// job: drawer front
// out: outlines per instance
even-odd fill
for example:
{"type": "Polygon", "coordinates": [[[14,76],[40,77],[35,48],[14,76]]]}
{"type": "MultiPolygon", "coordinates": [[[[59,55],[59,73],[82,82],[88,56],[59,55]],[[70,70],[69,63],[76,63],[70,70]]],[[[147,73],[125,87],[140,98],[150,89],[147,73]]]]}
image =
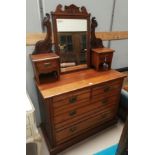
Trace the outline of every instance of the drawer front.
{"type": "Polygon", "coordinates": [[[116,80],[114,81],[113,81],[102,84],[99,85],[94,87],[92,90],[92,96],[100,95],[101,94],[106,95],[110,94],[109,95],[114,92],[119,92],[121,90],[122,84],[122,80],[116,80]]]}
{"type": "Polygon", "coordinates": [[[110,112],[105,112],[100,115],[98,115],[89,119],[85,120],[82,122],[76,125],[74,125],[70,127],[56,133],[56,140],[57,144],[59,144],[78,135],[85,131],[91,129],[89,128],[93,128],[100,124],[104,123],[109,120],[113,118],[114,117],[112,109],[110,112]]]}
{"type": "Polygon", "coordinates": [[[53,60],[48,60],[37,62],[36,63],[36,67],[39,73],[47,73],[58,67],[58,60],[56,59],[51,59],[53,60]]]}
{"type": "Polygon", "coordinates": [[[62,101],[67,100],[69,101],[67,102],[73,104],[76,103],[77,99],[77,98],[81,99],[83,98],[80,98],[82,94],[86,94],[86,93],[90,95],[90,89],[88,88],[89,89],[84,89],[71,92],[60,95],[53,97],[53,105],[55,108],[60,107],[65,104],[67,103],[62,103],[61,101],[64,100],[62,101]],[[59,100],[61,102],[58,103],[59,100]]]}
{"type": "Polygon", "coordinates": [[[54,103],[54,115],[58,115],[66,112],[70,110],[72,110],[76,108],[82,107],[88,104],[89,104],[90,97],[90,93],[86,93],[84,94],[78,95],[62,100],[54,103]]]}
{"type": "Polygon", "coordinates": [[[106,93],[102,93],[104,92],[94,95],[93,97],[92,95],[91,103],[95,103],[95,102],[105,99],[103,98],[108,98],[109,96],[109,98],[113,96],[117,96],[120,97],[120,95],[121,89],[114,89],[116,90],[112,90],[106,93]]]}
{"type": "Polygon", "coordinates": [[[95,113],[95,114],[106,109],[109,109],[110,110],[112,105],[114,105],[114,107],[116,107],[115,104],[117,103],[118,97],[119,96],[114,96],[109,98],[105,98],[97,102],[92,104],[88,104],[88,105],[81,108],[73,109],[59,115],[55,115],[54,117],[54,121],[56,128],[64,127],[66,125],[70,126],[70,124],[75,123],[78,121],[80,121],[84,118],[85,118],[86,115],[90,115],[95,113]]]}
{"type": "Polygon", "coordinates": [[[111,62],[113,55],[113,53],[109,53],[107,54],[100,54],[100,61],[102,61],[102,63],[105,59],[106,56],[106,61],[111,62]]]}

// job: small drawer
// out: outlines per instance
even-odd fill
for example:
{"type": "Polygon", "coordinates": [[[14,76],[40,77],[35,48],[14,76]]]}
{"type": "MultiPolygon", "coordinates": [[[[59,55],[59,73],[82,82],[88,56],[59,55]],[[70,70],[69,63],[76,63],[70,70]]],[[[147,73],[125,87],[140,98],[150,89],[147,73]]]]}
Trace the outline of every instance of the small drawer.
{"type": "Polygon", "coordinates": [[[51,60],[47,60],[36,62],[36,67],[39,73],[46,73],[50,72],[58,67],[58,60],[57,59],[53,59],[51,60]]]}
{"type": "Polygon", "coordinates": [[[107,62],[111,62],[113,55],[113,53],[109,53],[107,54],[100,54],[100,61],[104,62],[105,59],[105,57],[107,62]]]}
{"type": "Polygon", "coordinates": [[[56,133],[56,140],[57,144],[59,144],[78,135],[82,133],[83,132],[84,132],[90,128],[96,127],[97,124],[101,124],[104,123],[109,120],[113,118],[113,116],[114,116],[112,111],[103,113],[94,117],[88,119],[78,124],[70,126],[70,127],[56,133]]]}
{"type": "Polygon", "coordinates": [[[56,115],[66,111],[66,110],[70,110],[74,108],[78,108],[82,106],[86,106],[84,105],[89,104],[90,94],[89,92],[86,93],[78,95],[74,95],[70,97],[66,98],[63,100],[58,101],[53,103],[54,111],[54,112],[56,115]]]}
{"type": "Polygon", "coordinates": [[[54,108],[54,116],[58,115],[62,115],[61,114],[72,110],[86,106],[89,104],[90,104],[90,100],[89,99],[90,95],[89,94],[88,98],[85,98],[81,100],[77,100],[74,104],[68,102],[68,100],[63,102],[63,101],[60,102],[59,100],[58,104],[62,104],[63,105],[57,108],[54,108]],[[65,104],[63,103],[66,102],[65,104]]]}
{"type": "MultiPolygon", "coordinates": [[[[67,101],[67,102],[73,104],[77,102],[75,101],[85,98],[85,96],[90,95],[90,89],[84,89],[80,90],[67,93],[53,97],[53,99],[54,107],[58,107],[63,105],[60,103],[59,104],[58,101],[62,102],[62,100],[68,100],[67,101]],[[55,103],[56,101],[57,103],[55,103]],[[83,95],[84,94],[86,95],[83,95]]],[[[64,105],[66,103],[63,101],[64,105]]]]}
{"type": "Polygon", "coordinates": [[[108,82],[94,87],[92,90],[92,96],[99,95],[100,94],[104,94],[102,95],[107,94],[109,93],[109,95],[112,91],[117,90],[115,91],[120,91],[122,86],[122,80],[116,80],[114,81],[108,82]]]}

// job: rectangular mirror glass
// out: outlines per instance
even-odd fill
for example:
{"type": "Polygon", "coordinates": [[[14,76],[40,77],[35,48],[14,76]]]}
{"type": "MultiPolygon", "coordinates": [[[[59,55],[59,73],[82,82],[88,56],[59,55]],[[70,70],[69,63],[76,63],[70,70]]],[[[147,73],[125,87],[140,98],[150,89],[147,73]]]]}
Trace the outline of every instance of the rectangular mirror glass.
{"type": "Polygon", "coordinates": [[[65,67],[71,67],[80,65],[82,67],[86,67],[87,61],[87,56],[86,51],[87,53],[86,46],[86,40],[87,24],[87,20],[83,19],[57,19],[56,22],[57,22],[58,40],[58,44],[60,51],[60,60],[61,64],[60,65],[63,71],[65,67]]]}

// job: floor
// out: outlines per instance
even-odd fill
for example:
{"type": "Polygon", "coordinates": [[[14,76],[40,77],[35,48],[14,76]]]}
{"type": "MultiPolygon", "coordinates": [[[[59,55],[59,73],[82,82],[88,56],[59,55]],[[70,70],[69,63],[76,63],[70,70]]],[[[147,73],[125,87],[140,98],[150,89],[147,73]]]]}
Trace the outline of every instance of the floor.
{"type": "MultiPolygon", "coordinates": [[[[111,127],[106,129],[99,133],[90,137],[83,141],[77,144],[76,144],[62,152],[57,155],[92,155],[114,144],[118,143],[122,132],[123,126],[124,124],[122,122],[118,122],[117,124],[111,127]]],[[[45,142],[43,137],[42,135],[43,141],[41,152],[41,155],[49,155],[49,153],[45,142]]]]}

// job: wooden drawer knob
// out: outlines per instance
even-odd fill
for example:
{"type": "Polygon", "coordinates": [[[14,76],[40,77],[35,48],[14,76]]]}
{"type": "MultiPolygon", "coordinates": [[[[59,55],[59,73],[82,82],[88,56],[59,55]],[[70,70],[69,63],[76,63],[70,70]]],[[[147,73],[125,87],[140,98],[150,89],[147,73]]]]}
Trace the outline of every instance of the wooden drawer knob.
{"type": "Polygon", "coordinates": [[[110,87],[108,86],[106,86],[102,89],[104,89],[104,92],[108,92],[110,89],[110,87]]]}
{"type": "Polygon", "coordinates": [[[77,111],[76,113],[76,110],[73,110],[69,112],[69,116],[73,116],[76,115],[77,111]]]}
{"type": "Polygon", "coordinates": [[[103,119],[107,118],[108,114],[105,114],[101,115],[101,118],[103,119]]]}
{"type": "Polygon", "coordinates": [[[105,99],[101,101],[102,105],[106,105],[108,103],[108,99],[105,99]]]}
{"type": "Polygon", "coordinates": [[[51,63],[49,62],[45,62],[44,65],[46,67],[51,66],[51,63]]]}
{"type": "Polygon", "coordinates": [[[77,96],[74,96],[69,99],[69,103],[71,103],[71,104],[76,102],[77,100],[77,96]]]}
{"type": "Polygon", "coordinates": [[[72,127],[68,130],[72,133],[74,132],[78,129],[76,127],[72,127]]]}

